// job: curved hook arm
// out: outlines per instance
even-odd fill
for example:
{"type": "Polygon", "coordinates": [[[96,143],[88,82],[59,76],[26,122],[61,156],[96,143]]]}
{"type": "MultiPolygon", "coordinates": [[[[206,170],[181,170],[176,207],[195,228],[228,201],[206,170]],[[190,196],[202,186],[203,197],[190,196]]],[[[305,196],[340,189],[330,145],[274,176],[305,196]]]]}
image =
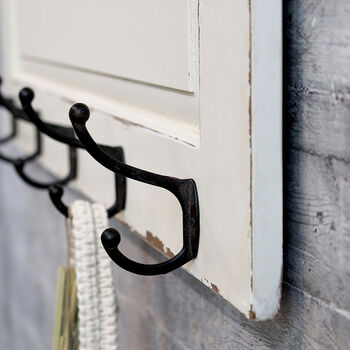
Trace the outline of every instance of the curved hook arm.
{"type": "Polygon", "coordinates": [[[133,273],[141,275],[146,275],[150,276],[168,273],[182,266],[193,259],[195,256],[193,258],[189,258],[184,246],[179,253],[174,257],[168,260],[161,263],[155,264],[144,264],[133,261],[128,258],[120,251],[118,247],[121,240],[120,234],[116,229],[110,228],[104,231],[101,236],[101,240],[104,248],[109,256],[117,265],[126,270],[133,273]]]}
{"type": "Polygon", "coordinates": [[[5,143],[9,141],[15,137],[17,133],[17,122],[15,118],[13,116],[11,119],[11,129],[8,135],[0,139],[0,144],[1,144],[5,143]]]}
{"type": "Polygon", "coordinates": [[[44,122],[39,116],[37,112],[33,109],[32,105],[35,95],[32,89],[27,87],[20,90],[19,97],[23,110],[31,122],[43,133],[59,142],[63,143],[76,148],[83,148],[79,140],[75,138],[73,129],[70,127],[65,127],[59,126],[49,123],[44,122]]]}
{"type": "MultiPolygon", "coordinates": [[[[74,129],[70,127],[61,126],[43,121],[31,105],[35,97],[34,91],[27,87],[22,89],[19,94],[19,98],[25,115],[27,119],[31,121],[42,133],[57,141],[76,148],[85,149],[81,142],[75,136],[74,129]]],[[[99,145],[106,153],[114,155],[117,148],[104,145],[99,145]]]]}
{"type": "Polygon", "coordinates": [[[56,185],[64,185],[68,183],[72,180],[76,178],[77,174],[77,150],[73,147],[69,147],[68,152],[69,150],[69,155],[70,167],[68,175],[62,179],[49,183],[45,183],[39,182],[31,178],[24,173],[24,168],[27,161],[22,159],[17,159],[14,164],[16,170],[18,174],[25,182],[34,187],[40,189],[47,189],[51,186],[56,185]]]}
{"type": "MultiPolygon", "coordinates": [[[[111,207],[107,211],[108,218],[112,217],[125,208],[125,177],[120,176],[115,173],[115,201],[111,207]]],[[[68,210],[68,206],[63,203],[62,199],[64,192],[62,186],[54,185],[49,188],[49,195],[52,202],[58,211],[66,217],[69,215],[68,210]]]]}
{"type": "MultiPolygon", "coordinates": [[[[126,178],[115,173],[115,201],[111,207],[107,210],[108,218],[112,217],[125,208],[126,196],[126,178]]],[[[68,217],[68,206],[65,205],[62,200],[63,192],[63,187],[56,185],[49,187],[49,195],[52,202],[57,209],[66,217],[68,217]]],[[[120,161],[124,163],[124,155],[122,147],[110,147],[109,150],[114,157],[120,161]]]]}
{"type": "MultiPolygon", "coordinates": [[[[24,162],[31,161],[38,157],[41,154],[42,150],[42,137],[40,132],[37,128],[36,131],[36,147],[32,154],[29,154],[29,155],[22,158],[23,163],[24,162]]],[[[18,158],[19,157],[14,158],[8,157],[8,156],[1,153],[0,154],[0,159],[9,163],[15,164],[17,162],[18,158]]]]}
{"type": "Polygon", "coordinates": [[[138,181],[166,189],[173,193],[179,201],[181,205],[183,213],[183,247],[177,255],[165,262],[159,264],[147,265],[135,262],[129,259],[120,252],[118,248],[120,241],[120,235],[115,229],[108,229],[104,231],[101,237],[102,243],[108,254],[115,263],[121,267],[133,273],[145,275],[156,275],[169,272],[176,269],[195,258],[197,256],[199,241],[199,208],[197,191],[195,182],[191,179],[180,179],[156,174],[133,167],[123,163],[110,156],[99,147],[92,138],[86,127],[86,123],[90,117],[90,112],[87,106],[79,103],[72,106],[69,113],[70,119],[77,136],[86,149],[95,160],[110,170],[116,173],[133,179],[138,181]]]}
{"type": "Polygon", "coordinates": [[[61,214],[67,218],[68,218],[69,214],[68,210],[68,206],[65,205],[62,201],[63,192],[63,188],[60,186],[51,186],[49,189],[49,195],[52,202],[56,208],[61,214]]]}

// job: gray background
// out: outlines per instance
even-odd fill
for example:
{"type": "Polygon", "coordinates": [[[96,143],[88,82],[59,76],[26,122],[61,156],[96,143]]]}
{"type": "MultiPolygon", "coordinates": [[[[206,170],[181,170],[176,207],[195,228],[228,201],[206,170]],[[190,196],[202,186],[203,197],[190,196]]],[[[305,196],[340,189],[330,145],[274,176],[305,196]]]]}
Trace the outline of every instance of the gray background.
{"type": "MultiPolygon", "coordinates": [[[[349,262],[350,237],[350,0],[284,0],[285,53],[284,174],[284,277],[281,314],[277,320],[257,323],[246,320],[231,306],[182,270],[161,277],[141,277],[116,269],[116,284],[120,307],[120,350],[213,349],[350,349],[350,266],[349,262]]],[[[57,264],[63,264],[65,257],[64,221],[51,204],[46,193],[34,190],[21,182],[10,166],[0,163],[0,349],[46,350],[51,348],[56,271],[57,264]]],[[[124,229],[127,253],[139,261],[152,262],[160,258],[159,254],[124,229]]],[[[34,175],[43,177],[43,170],[37,166],[32,169],[34,175]]],[[[70,191],[64,199],[69,202],[78,195],[70,191]]]]}

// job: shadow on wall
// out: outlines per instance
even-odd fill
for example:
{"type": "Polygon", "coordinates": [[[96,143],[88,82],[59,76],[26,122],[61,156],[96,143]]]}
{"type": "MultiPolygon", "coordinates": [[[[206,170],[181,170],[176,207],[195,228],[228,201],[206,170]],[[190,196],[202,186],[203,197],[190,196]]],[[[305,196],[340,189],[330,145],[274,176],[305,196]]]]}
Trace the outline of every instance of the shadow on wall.
{"type": "Polygon", "coordinates": [[[283,252],[284,256],[284,281],[288,272],[288,266],[294,262],[295,258],[289,249],[296,237],[293,233],[294,229],[299,229],[295,225],[291,224],[295,218],[295,212],[299,206],[300,200],[298,194],[304,193],[303,184],[303,163],[297,152],[302,144],[303,123],[301,121],[304,112],[303,97],[303,67],[302,60],[303,54],[307,46],[306,42],[307,40],[303,31],[303,9],[302,0],[290,0],[284,2],[284,14],[283,18],[284,22],[283,49],[283,101],[283,162],[284,166],[283,171],[284,211],[284,235],[283,240],[284,248],[283,252]]]}

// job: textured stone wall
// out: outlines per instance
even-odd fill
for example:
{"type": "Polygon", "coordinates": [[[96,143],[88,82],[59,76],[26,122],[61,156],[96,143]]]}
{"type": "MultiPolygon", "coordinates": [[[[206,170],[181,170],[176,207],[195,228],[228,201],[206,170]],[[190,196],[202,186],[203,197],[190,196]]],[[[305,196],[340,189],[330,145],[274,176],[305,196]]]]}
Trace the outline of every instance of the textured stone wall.
{"type": "MultiPolygon", "coordinates": [[[[136,276],[116,269],[116,279],[120,308],[120,350],[279,349],[313,349],[317,350],[350,349],[350,113],[350,2],[346,0],[284,0],[285,50],[285,87],[284,139],[285,153],[284,204],[285,208],[284,231],[284,277],[281,314],[278,319],[266,322],[249,322],[228,304],[199,282],[181,270],[165,276],[151,277],[136,276]]],[[[56,267],[65,260],[64,220],[51,205],[46,193],[31,189],[16,177],[12,168],[0,163],[0,349],[12,350],[46,350],[50,348],[52,330],[56,267]]],[[[156,252],[124,229],[125,243],[128,255],[140,261],[153,262],[161,257],[156,252]]],[[[36,176],[48,176],[38,166],[31,169],[36,176]]],[[[78,195],[71,191],[64,198],[68,202],[78,195]]]]}

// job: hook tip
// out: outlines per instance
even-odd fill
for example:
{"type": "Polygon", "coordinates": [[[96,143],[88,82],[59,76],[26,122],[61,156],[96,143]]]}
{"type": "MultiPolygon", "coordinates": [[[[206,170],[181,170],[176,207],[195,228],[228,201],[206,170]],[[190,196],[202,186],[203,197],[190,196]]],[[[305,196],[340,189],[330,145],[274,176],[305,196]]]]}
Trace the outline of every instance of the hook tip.
{"type": "Polygon", "coordinates": [[[24,160],[22,159],[16,159],[14,163],[14,164],[16,168],[17,169],[22,170],[24,166],[24,160]]]}
{"type": "Polygon", "coordinates": [[[53,196],[61,198],[63,194],[63,190],[62,186],[57,185],[53,185],[49,187],[49,191],[53,196]]]}
{"type": "Polygon", "coordinates": [[[82,103],[76,103],[71,107],[69,111],[69,115],[71,122],[74,122],[80,124],[85,124],[89,118],[90,114],[90,110],[89,110],[88,106],[82,103]]]}
{"type": "Polygon", "coordinates": [[[19,94],[19,97],[21,101],[25,104],[31,103],[33,101],[34,97],[34,93],[32,89],[28,87],[22,88],[19,94]]]}
{"type": "Polygon", "coordinates": [[[110,249],[115,248],[118,246],[121,240],[121,238],[120,233],[116,230],[112,228],[105,229],[101,236],[101,240],[103,244],[105,247],[110,249]]]}

